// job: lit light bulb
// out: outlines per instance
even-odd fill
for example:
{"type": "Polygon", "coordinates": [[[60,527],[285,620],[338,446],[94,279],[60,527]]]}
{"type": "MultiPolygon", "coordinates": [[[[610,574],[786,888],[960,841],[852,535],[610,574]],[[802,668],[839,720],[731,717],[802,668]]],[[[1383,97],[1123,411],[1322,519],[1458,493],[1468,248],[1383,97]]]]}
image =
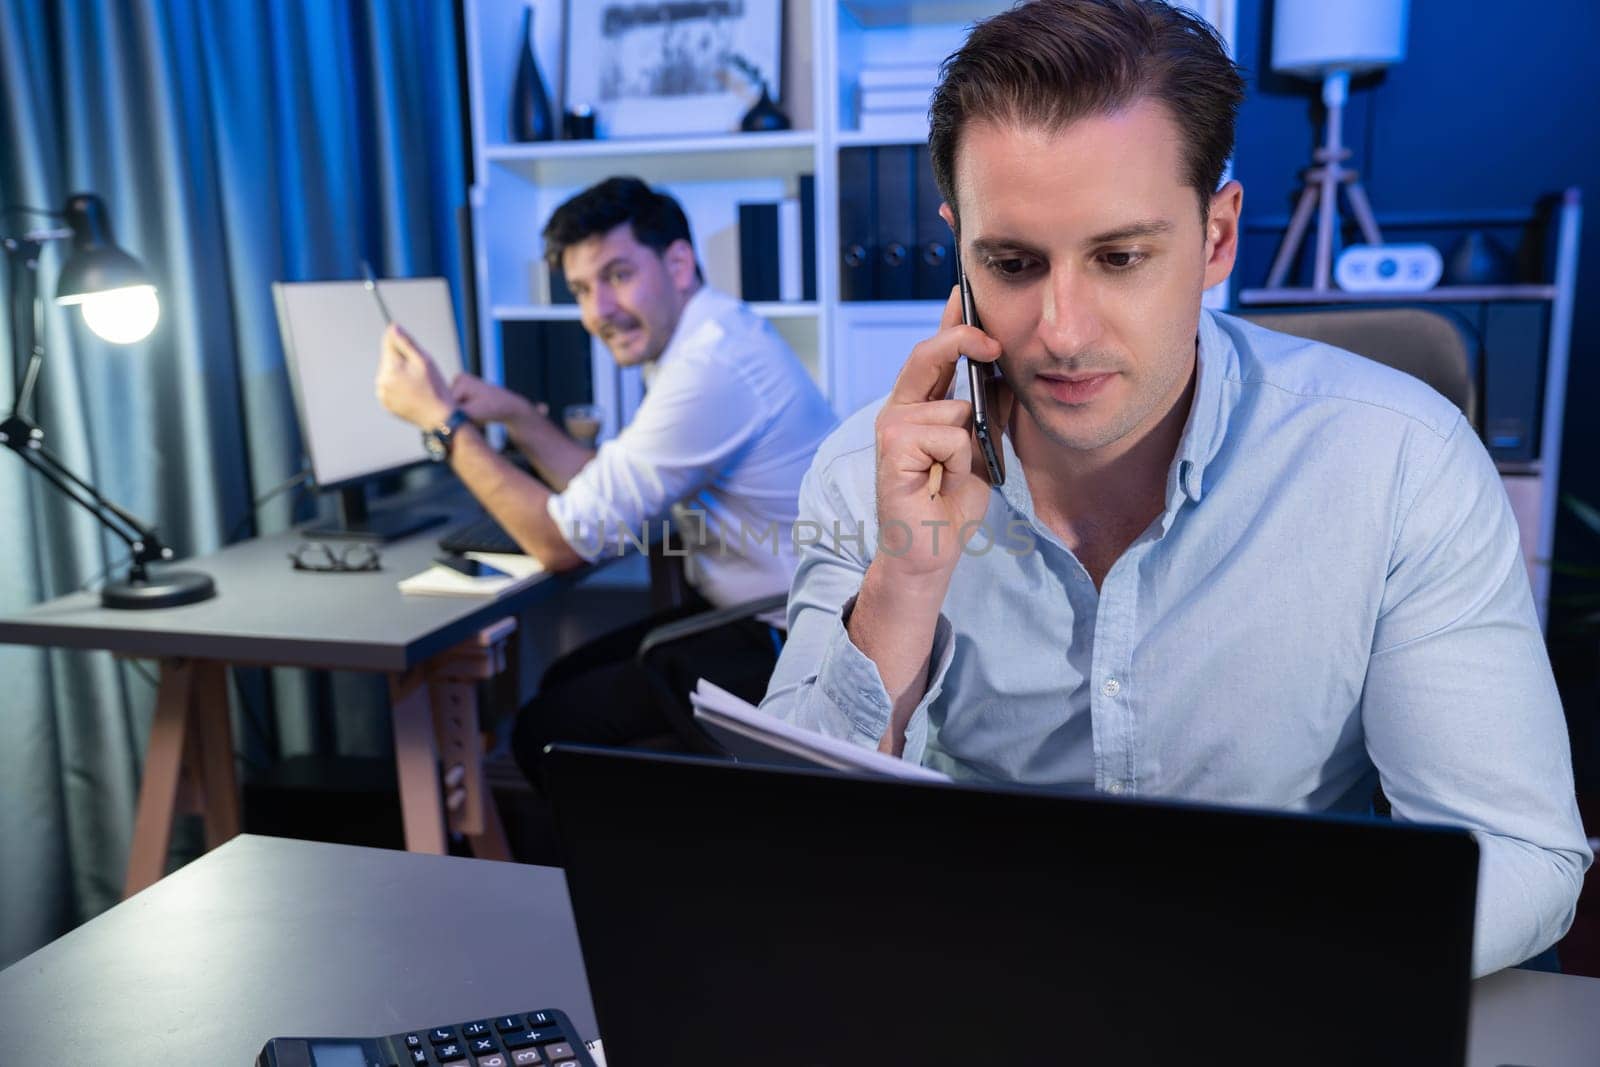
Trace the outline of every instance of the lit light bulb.
{"type": "Polygon", "coordinates": [[[118,344],[129,344],[142,340],[152,332],[159,318],[160,308],[155,287],[148,285],[140,285],[94,293],[84,298],[81,303],[82,315],[89,328],[97,335],[107,341],[118,344]]]}

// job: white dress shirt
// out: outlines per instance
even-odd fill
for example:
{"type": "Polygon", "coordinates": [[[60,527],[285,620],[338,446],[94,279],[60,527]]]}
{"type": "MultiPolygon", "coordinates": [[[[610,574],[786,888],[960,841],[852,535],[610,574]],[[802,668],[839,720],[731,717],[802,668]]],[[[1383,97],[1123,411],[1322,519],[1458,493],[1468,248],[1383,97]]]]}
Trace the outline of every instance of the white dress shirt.
{"type": "Polygon", "coordinates": [[[659,521],[671,513],[677,532],[671,540],[675,551],[686,545],[687,580],[713,605],[723,607],[788,590],[797,563],[793,534],[799,487],[819,444],[835,426],[837,418],[794,353],[772,326],[736,299],[704,287],[691,298],[665,351],[642,369],[648,389],[632,421],[548,503],[548,512],[578,555],[592,561],[660,533],[659,521]]]}

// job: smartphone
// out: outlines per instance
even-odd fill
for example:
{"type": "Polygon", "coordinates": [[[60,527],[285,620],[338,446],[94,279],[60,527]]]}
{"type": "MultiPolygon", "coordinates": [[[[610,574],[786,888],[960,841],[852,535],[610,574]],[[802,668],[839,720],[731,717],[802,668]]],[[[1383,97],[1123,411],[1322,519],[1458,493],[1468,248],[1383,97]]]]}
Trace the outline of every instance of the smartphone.
{"type": "Polygon", "coordinates": [[[459,555],[445,554],[435,557],[434,562],[447,567],[469,577],[478,578],[511,577],[508,573],[479,560],[459,555]]]}
{"type": "MultiPolygon", "coordinates": [[[[963,357],[966,362],[973,407],[972,429],[985,463],[991,486],[1003,486],[1005,479],[1004,455],[1001,440],[1003,428],[999,423],[999,407],[997,395],[1000,373],[997,364],[963,357]]],[[[982,328],[975,308],[971,287],[958,254],[957,266],[963,323],[982,328]]]]}

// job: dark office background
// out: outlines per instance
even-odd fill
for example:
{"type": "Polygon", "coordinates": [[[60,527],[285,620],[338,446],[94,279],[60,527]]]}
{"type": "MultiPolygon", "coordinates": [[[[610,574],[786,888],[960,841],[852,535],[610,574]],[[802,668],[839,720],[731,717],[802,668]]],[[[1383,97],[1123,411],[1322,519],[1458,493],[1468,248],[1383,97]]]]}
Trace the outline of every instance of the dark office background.
{"type": "MultiPolygon", "coordinates": [[[[1380,224],[1420,216],[1479,215],[1530,210],[1540,197],[1576,185],[1586,197],[1572,342],[1561,490],[1600,505],[1600,421],[1589,416],[1589,406],[1600,393],[1600,224],[1600,138],[1596,138],[1593,111],[1600,99],[1600,69],[1592,50],[1600,35],[1600,5],[1593,0],[1543,0],[1535,5],[1491,0],[1413,0],[1407,59],[1378,76],[1355,80],[1344,130],[1380,224]]],[[[1240,118],[1236,174],[1244,186],[1247,229],[1234,282],[1239,288],[1262,287],[1300,185],[1299,174],[1321,136],[1322,108],[1312,84],[1271,74],[1271,0],[1238,0],[1238,59],[1247,71],[1249,94],[1240,118]]],[[[1600,790],[1600,690],[1595,681],[1600,632],[1576,633],[1575,612],[1559,602],[1581,591],[1581,583],[1555,578],[1550,644],[1572,730],[1580,781],[1590,795],[1600,790]]],[[[1600,563],[1600,539],[1563,512],[1553,558],[1574,563],[1600,563]]],[[[1448,255],[1452,233],[1432,234],[1448,255]]]]}

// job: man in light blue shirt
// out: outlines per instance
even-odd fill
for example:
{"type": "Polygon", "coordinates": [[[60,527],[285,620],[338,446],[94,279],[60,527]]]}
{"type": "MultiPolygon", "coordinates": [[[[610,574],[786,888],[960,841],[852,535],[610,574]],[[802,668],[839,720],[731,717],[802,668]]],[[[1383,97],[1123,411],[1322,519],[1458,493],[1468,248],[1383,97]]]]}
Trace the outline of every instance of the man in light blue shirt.
{"type": "Polygon", "coordinates": [[[1380,782],[1397,819],[1455,824],[1475,830],[1481,852],[1474,973],[1484,974],[1538,954],[1566,931],[1591,854],[1578,818],[1564,720],[1533,608],[1515,524],[1492,461],[1459,411],[1419,381],[1356,356],[1201,310],[1202,291],[1228,278],[1235,257],[1242,192],[1237,181],[1218,186],[1243,85],[1209,28],[1155,0],[1040,0],[980,24],[949,65],[932,107],[931,156],[984,327],[963,326],[954,298],[938,334],[914,348],[887,400],[852,417],[823,445],[802,488],[798,526],[816,535],[801,559],[789,602],[790,636],[763,706],[786,720],[978,781],[1019,782],[1307,811],[1366,811],[1380,782]],[[949,396],[961,354],[1002,367],[1005,485],[991,488],[974,454],[965,389],[949,396]]]}

